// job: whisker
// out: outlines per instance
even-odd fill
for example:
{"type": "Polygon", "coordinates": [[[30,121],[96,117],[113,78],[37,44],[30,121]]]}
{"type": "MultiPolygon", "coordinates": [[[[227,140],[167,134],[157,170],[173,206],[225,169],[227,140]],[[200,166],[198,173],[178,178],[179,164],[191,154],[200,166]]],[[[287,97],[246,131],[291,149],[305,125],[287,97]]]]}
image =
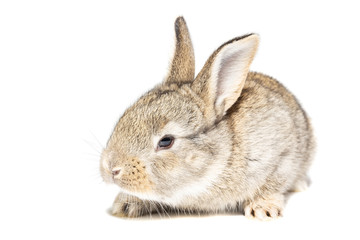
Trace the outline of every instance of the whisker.
{"type": "Polygon", "coordinates": [[[149,200],[148,199],[149,203],[149,211],[150,219],[152,219],[152,205],[154,205],[153,201],[149,200]]]}
{"type": "Polygon", "coordinates": [[[177,216],[180,216],[180,209],[178,208],[176,208],[177,214],[177,216]]]}
{"type": "Polygon", "coordinates": [[[104,146],[99,140],[93,133],[94,132],[90,131],[91,134],[95,139],[99,145],[101,149],[102,149],[106,148],[104,146]]]}
{"type": "Polygon", "coordinates": [[[170,218],[170,216],[166,210],[161,203],[159,203],[161,208],[162,208],[162,210],[167,216],[168,217],[170,218]]]}
{"type": "Polygon", "coordinates": [[[154,204],[154,206],[155,210],[160,218],[162,218],[161,213],[159,211],[157,204],[154,204]]]}
{"type": "Polygon", "coordinates": [[[143,200],[141,200],[143,205],[144,205],[146,210],[148,213],[148,215],[149,213],[151,218],[150,208],[149,210],[150,206],[149,205],[149,209],[147,203],[147,202],[143,200]]]}
{"type": "Polygon", "coordinates": [[[83,153],[86,155],[98,158],[100,158],[100,155],[99,154],[91,153],[83,153]]]}
{"type": "Polygon", "coordinates": [[[92,175],[91,173],[90,179],[91,181],[95,181],[99,184],[105,183],[104,182],[104,181],[100,174],[101,173],[93,173],[92,175]]]}
{"type": "Polygon", "coordinates": [[[95,151],[100,155],[101,155],[101,151],[96,148],[93,144],[93,143],[87,140],[83,139],[83,141],[86,143],[95,151]]]}

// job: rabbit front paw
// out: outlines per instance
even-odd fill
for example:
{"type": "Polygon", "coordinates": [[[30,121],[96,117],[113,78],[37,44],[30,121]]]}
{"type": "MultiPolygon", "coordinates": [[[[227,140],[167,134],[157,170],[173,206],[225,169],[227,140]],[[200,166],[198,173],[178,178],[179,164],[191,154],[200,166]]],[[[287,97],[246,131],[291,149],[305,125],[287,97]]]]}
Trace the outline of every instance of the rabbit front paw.
{"type": "Polygon", "coordinates": [[[276,218],[282,215],[282,213],[284,202],[284,196],[281,194],[275,194],[265,197],[261,197],[254,200],[250,200],[246,202],[244,208],[245,216],[249,218],[255,218],[261,220],[268,220],[276,218]]]}
{"type": "Polygon", "coordinates": [[[149,207],[146,201],[143,201],[136,197],[121,193],[119,193],[114,202],[112,208],[112,214],[117,216],[124,217],[135,218],[141,216],[149,212],[148,207],[149,209],[149,207]]]}

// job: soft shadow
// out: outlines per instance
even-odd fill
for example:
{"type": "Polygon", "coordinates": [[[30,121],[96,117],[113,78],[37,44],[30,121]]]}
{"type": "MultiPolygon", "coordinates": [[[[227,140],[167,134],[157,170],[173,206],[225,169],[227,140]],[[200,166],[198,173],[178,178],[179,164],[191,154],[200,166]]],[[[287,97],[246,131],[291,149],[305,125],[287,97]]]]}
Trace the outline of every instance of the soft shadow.
{"type": "MultiPolygon", "coordinates": [[[[244,210],[242,205],[238,204],[236,208],[228,211],[211,213],[203,211],[199,211],[181,210],[162,206],[155,211],[138,217],[127,217],[126,215],[116,214],[112,214],[112,208],[107,209],[107,213],[113,217],[122,219],[127,220],[159,220],[172,219],[194,217],[198,218],[202,218],[218,216],[244,216],[244,210]]],[[[311,184],[311,180],[308,178],[306,182],[306,189],[302,190],[293,191],[289,191],[285,193],[285,197],[284,208],[285,208],[290,198],[295,194],[303,191],[307,189],[311,184]]]]}
{"type": "Polygon", "coordinates": [[[117,218],[127,220],[135,220],[133,221],[142,220],[164,220],[175,219],[192,217],[193,218],[204,218],[218,216],[239,216],[244,215],[244,214],[242,209],[238,209],[226,212],[212,213],[197,211],[196,212],[192,211],[176,210],[172,209],[168,209],[160,211],[154,212],[137,217],[128,217],[124,215],[118,214],[112,214],[112,210],[110,207],[106,212],[111,216],[117,218]]]}

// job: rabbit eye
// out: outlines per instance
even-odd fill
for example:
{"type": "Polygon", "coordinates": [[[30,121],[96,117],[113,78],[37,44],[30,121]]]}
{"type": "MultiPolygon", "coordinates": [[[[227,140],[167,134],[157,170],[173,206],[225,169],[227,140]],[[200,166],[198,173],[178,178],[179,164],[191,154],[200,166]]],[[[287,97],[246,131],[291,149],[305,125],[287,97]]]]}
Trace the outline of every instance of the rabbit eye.
{"type": "Polygon", "coordinates": [[[158,141],[157,150],[167,149],[171,148],[174,142],[174,137],[172,136],[167,135],[160,139],[159,143],[158,141]]]}

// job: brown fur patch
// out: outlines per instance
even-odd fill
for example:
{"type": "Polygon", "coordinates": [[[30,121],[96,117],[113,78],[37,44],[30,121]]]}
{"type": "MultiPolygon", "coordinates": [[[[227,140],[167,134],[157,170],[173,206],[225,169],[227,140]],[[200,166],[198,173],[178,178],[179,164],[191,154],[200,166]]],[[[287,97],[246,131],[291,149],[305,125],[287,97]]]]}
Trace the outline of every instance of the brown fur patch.
{"type": "Polygon", "coordinates": [[[148,179],[148,175],[146,172],[146,166],[137,158],[131,158],[131,160],[126,161],[126,163],[122,166],[124,166],[121,171],[122,171],[120,179],[116,180],[119,184],[121,186],[128,191],[145,192],[149,191],[152,187],[153,183],[148,179]]]}

